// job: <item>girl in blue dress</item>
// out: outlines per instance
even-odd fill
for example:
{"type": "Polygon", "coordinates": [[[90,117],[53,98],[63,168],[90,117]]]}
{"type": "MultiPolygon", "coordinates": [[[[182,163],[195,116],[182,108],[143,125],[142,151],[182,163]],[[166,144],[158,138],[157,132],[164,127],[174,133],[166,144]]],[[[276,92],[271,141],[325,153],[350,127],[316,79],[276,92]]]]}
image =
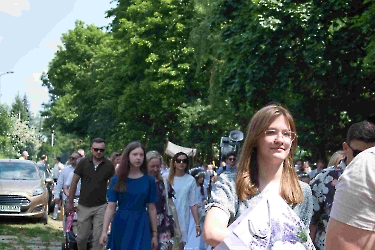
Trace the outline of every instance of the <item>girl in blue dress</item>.
{"type": "Polygon", "coordinates": [[[99,242],[103,246],[107,244],[107,248],[113,250],[128,250],[132,249],[137,250],[156,249],[158,242],[157,234],[156,211],[155,203],[158,199],[156,191],[155,178],[147,174],[146,157],[145,150],[139,142],[132,142],[127,145],[123,153],[123,157],[116,176],[112,178],[108,194],[108,205],[104,217],[102,235],[99,242]],[[107,234],[108,226],[112,220],[110,236],[107,243],[107,234]],[[118,209],[116,212],[116,205],[118,205],[118,209]],[[112,222],[114,213],[115,216],[112,222]]]}

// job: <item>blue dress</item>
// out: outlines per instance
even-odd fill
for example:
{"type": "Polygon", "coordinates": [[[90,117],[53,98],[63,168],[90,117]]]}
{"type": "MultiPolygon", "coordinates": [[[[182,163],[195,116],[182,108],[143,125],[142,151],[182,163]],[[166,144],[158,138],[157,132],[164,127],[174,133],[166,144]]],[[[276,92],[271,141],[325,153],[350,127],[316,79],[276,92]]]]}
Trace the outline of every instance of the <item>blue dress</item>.
{"type": "Polygon", "coordinates": [[[120,193],[113,190],[115,184],[117,180],[118,176],[113,177],[108,192],[108,202],[118,202],[118,209],[112,222],[110,235],[108,241],[107,248],[113,250],[127,249],[132,250],[146,250],[151,249],[151,244],[150,221],[146,207],[147,203],[154,203],[158,201],[155,181],[154,177],[144,174],[143,176],[137,179],[128,178],[126,182],[126,192],[120,193]]]}

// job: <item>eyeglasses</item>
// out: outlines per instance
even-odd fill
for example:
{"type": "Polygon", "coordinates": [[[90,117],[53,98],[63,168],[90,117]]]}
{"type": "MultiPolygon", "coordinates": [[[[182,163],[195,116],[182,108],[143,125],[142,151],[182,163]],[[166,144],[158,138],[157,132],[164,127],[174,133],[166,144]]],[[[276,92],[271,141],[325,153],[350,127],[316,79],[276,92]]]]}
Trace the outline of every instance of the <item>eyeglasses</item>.
{"type": "Polygon", "coordinates": [[[229,161],[235,161],[237,159],[235,158],[228,158],[229,161]]]}
{"type": "MultiPolygon", "coordinates": [[[[296,137],[296,133],[291,131],[285,131],[281,132],[283,138],[290,140],[292,143],[296,137]]],[[[266,137],[271,137],[269,138],[276,139],[280,135],[280,131],[276,130],[267,130],[263,133],[265,133],[266,137]]]]}
{"type": "Polygon", "coordinates": [[[353,157],[355,157],[364,150],[353,149],[348,142],[347,144],[349,147],[353,152],[353,157]]]}
{"type": "Polygon", "coordinates": [[[186,159],[176,159],[175,162],[180,163],[186,163],[189,161],[186,159]]]}
{"type": "Polygon", "coordinates": [[[96,152],[103,152],[106,150],[102,148],[94,148],[92,149],[96,152]]]}
{"type": "Polygon", "coordinates": [[[120,153],[116,153],[114,156],[117,157],[122,155],[120,153]]]}

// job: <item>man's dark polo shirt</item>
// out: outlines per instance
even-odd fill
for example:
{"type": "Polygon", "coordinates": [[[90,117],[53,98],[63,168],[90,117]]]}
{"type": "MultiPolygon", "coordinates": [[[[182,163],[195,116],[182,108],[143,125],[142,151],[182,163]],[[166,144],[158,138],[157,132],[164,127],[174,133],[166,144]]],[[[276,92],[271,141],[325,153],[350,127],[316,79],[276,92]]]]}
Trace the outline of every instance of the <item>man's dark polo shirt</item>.
{"type": "Polygon", "coordinates": [[[113,163],[105,157],[104,157],[102,162],[98,166],[95,172],[93,160],[93,156],[89,156],[81,160],[75,170],[74,173],[81,177],[81,189],[80,193],[79,204],[88,207],[93,207],[102,205],[107,203],[107,199],[106,195],[107,191],[107,183],[110,178],[115,175],[115,171],[113,163]]]}

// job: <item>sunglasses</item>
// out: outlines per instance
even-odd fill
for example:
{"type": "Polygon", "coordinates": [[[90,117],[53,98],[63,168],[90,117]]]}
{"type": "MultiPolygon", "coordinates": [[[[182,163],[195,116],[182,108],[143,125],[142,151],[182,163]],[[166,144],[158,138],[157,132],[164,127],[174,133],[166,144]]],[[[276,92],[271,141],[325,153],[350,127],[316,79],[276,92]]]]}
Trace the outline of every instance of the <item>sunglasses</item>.
{"type": "Polygon", "coordinates": [[[349,144],[348,142],[347,144],[349,147],[353,152],[353,157],[355,157],[364,150],[353,149],[349,144]]]}
{"type": "Polygon", "coordinates": [[[94,148],[92,149],[96,152],[103,152],[106,150],[102,148],[94,148]]]}
{"type": "Polygon", "coordinates": [[[237,159],[235,158],[228,158],[229,161],[235,161],[237,159]]]}
{"type": "Polygon", "coordinates": [[[189,161],[186,159],[176,159],[175,162],[180,163],[186,163],[189,161]]]}
{"type": "Polygon", "coordinates": [[[117,157],[122,155],[120,153],[116,153],[115,156],[117,157]]]}

